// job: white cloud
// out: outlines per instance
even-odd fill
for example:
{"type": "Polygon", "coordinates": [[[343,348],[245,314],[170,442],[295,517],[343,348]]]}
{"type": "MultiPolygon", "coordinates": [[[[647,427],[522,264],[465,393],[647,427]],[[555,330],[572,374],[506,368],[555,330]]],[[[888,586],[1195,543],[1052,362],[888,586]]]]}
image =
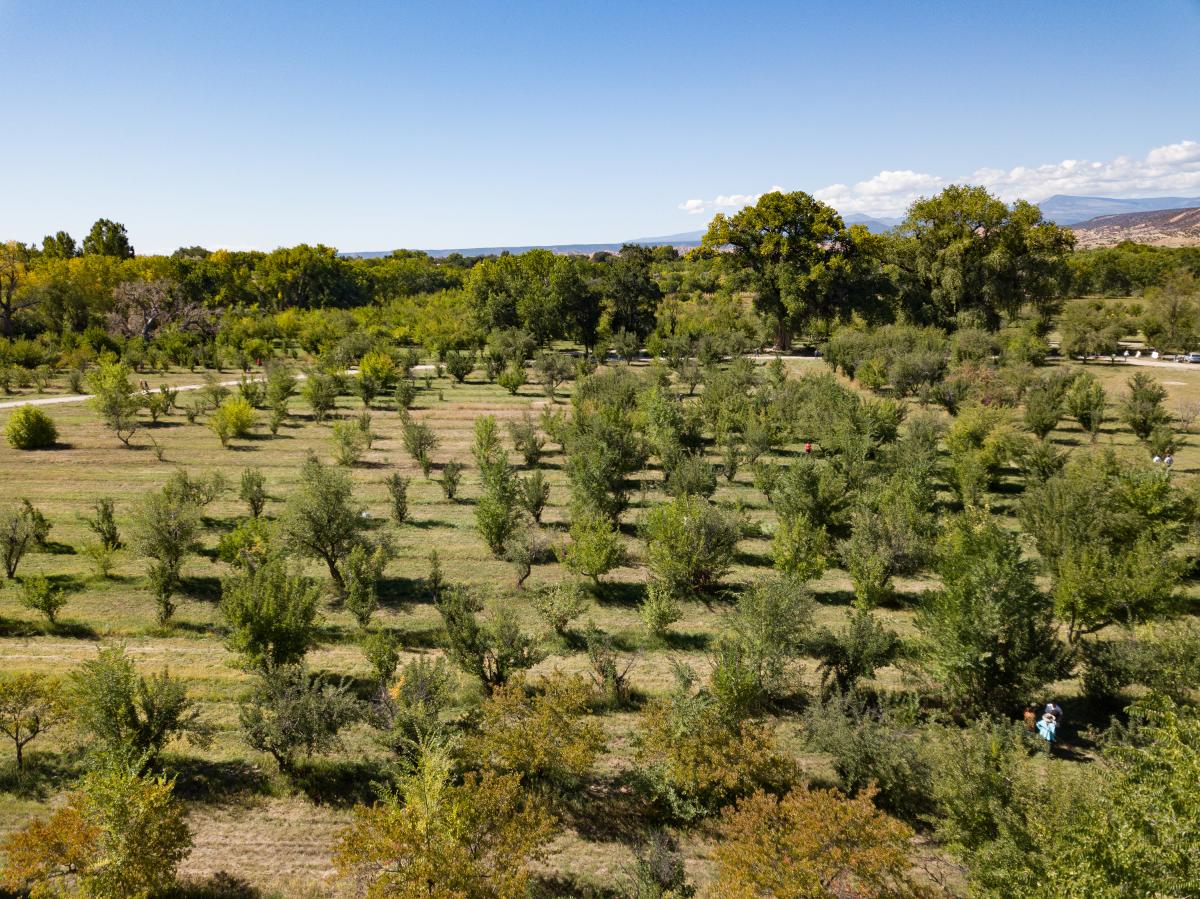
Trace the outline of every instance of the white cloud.
{"type": "MultiPolygon", "coordinates": [[[[815,197],[833,206],[844,214],[860,213],[879,216],[901,216],[915,199],[933,194],[950,183],[982,184],[1007,201],[1026,199],[1036,202],[1058,193],[1087,195],[1128,196],[1200,192],[1200,142],[1186,140],[1153,149],[1140,159],[1122,155],[1106,162],[1071,160],[1031,167],[1020,166],[1010,169],[981,168],[972,173],[948,179],[938,175],[907,170],[885,170],[871,178],[851,185],[837,183],[812,191],[815,197]]],[[[691,199],[678,206],[691,214],[738,209],[757,201],[761,194],[718,195],[714,200],[691,199]]]]}
{"type": "Polygon", "coordinates": [[[742,194],[718,195],[715,199],[708,201],[701,199],[690,199],[678,205],[679,209],[691,214],[699,214],[718,211],[737,210],[757,202],[764,193],[782,192],[786,189],[777,185],[761,193],[755,194],[742,194]]]}

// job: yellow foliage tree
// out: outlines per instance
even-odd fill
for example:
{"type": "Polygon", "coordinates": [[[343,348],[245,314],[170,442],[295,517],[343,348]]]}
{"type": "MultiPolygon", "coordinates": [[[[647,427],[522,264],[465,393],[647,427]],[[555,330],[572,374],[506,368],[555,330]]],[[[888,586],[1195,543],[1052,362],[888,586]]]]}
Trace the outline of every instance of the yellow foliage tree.
{"type": "Polygon", "coordinates": [[[71,794],[66,805],[9,837],[0,848],[7,861],[0,873],[0,886],[15,891],[27,891],[32,898],[77,895],[101,899],[140,899],[161,893],[175,883],[175,870],[191,848],[191,835],[184,818],[183,805],[173,797],[173,782],[160,777],[143,776],[128,766],[111,766],[85,774],[79,790],[71,794]]]}
{"type": "Polygon", "coordinates": [[[542,849],[553,835],[553,819],[541,804],[523,792],[518,775],[502,775],[490,771],[468,775],[461,785],[451,783],[449,758],[444,749],[423,747],[413,774],[404,780],[398,793],[389,793],[375,806],[355,808],[354,821],[341,835],[335,850],[335,863],[341,877],[355,881],[367,899],[515,899],[526,896],[530,878],[529,862],[542,856],[542,849]]]}
{"type": "Polygon", "coordinates": [[[913,835],[907,826],[875,808],[868,791],[850,800],[835,790],[794,789],[781,800],[760,791],[725,810],[719,825],[719,844],[715,852],[717,875],[706,895],[723,899],[757,899],[766,895],[779,899],[835,899],[849,895],[861,899],[900,899],[922,895],[910,878],[909,838],[913,835]]]}
{"type": "Polygon", "coordinates": [[[518,774],[526,783],[545,783],[565,788],[584,777],[605,745],[601,728],[590,714],[594,693],[590,685],[580,677],[554,676],[539,684],[540,690],[534,693],[527,691],[523,677],[518,677],[497,688],[484,704],[478,731],[466,740],[466,753],[469,759],[498,772],[518,774]]]}
{"type": "Polygon", "coordinates": [[[704,694],[693,696],[681,689],[668,699],[652,701],[645,712],[637,738],[636,758],[642,766],[652,792],[678,819],[691,820],[714,812],[728,802],[762,787],[781,788],[792,782],[795,772],[793,763],[779,753],[772,728],[752,721],[731,722],[712,699],[704,694]]]}

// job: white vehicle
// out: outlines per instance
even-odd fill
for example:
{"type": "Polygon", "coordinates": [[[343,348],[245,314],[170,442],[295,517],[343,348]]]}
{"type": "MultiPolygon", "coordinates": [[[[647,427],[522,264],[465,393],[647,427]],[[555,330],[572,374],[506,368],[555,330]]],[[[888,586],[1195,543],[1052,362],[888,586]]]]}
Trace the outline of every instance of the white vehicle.
{"type": "Polygon", "coordinates": [[[1200,363],[1200,352],[1191,352],[1181,359],[1184,361],[1194,363],[1200,363]]]}

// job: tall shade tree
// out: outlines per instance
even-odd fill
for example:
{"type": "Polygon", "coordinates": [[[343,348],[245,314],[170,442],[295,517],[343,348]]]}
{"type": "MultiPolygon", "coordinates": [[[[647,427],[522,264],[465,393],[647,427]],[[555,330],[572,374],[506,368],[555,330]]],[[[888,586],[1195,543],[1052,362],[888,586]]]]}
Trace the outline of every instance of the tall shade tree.
{"type": "Polygon", "coordinates": [[[777,345],[783,350],[789,347],[795,330],[816,319],[848,316],[847,302],[853,296],[852,282],[867,280],[857,258],[861,255],[867,240],[865,230],[852,235],[835,210],[804,192],[781,193],[776,191],[763,195],[758,202],[729,217],[719,212],[710,224],[702,243],[708,249],[730,248],[723,257],[734,268],[749,275],[758,311],[775,325],[777,345]]]}
{"type": "Polygon", "coordinates": [[[902,306],[913,320],[923,323],[954,326],[960,313],[973,312],[992,330],[999,326],[1001,316],[1013,316],[1028,303],[1044,313],[1069,285],[1069,272],[1066,262],[1074,243],[1073,233],[1043,219],[1039,207],[1021,200],[1010,207],[980,186],[951,185],[936,196],[914,202],[892,245],[891,262],[896,266],[902,306]]]}
{"type": "Polygon", "coordinates": [[[598,277],[593,264],[581,258],[572,256],[559,256],[556,260],[550,276],[550,289],[559,314],[562,318],[569,336],[584,346],[586,354],[595,347],[602,313],[602,296],[598,286],[598,277]]]}
{"type": "Polygon", "coordinates": [[[44,257],[56,259],[69,259],[80,255],[80,250],[75,241],[68,232],[60,230],[53,235],[48,235],[44,237],[42,245],[42,253],[44,257]]]}
{"type": "Polygon", "coordinates": [[[652,274],[653,253],[649,248],[639,245],[625,244],[618,255],[605,262],[603,285],[609,329],[613,335],[623,331],[641,341],[653,330],[656,310],[662,293],[652,274]]]}
{"type": "Polygon", "coordinates": [[[134,258],[134,249],[130,242],[124,225],[104,218],[96,220],[83,243],[83,254],[105,256],[121,259],[134,258]]]}
{"type": "Polygon", "coordinates": [[[31,254],[29,248],[17,241],[9,241],[0,245],[0,336],[11,337],[13,333],[14,318],[19,311],[36,303],[36,295],[22,290],[29,276],[29,266],[31,254]]]}

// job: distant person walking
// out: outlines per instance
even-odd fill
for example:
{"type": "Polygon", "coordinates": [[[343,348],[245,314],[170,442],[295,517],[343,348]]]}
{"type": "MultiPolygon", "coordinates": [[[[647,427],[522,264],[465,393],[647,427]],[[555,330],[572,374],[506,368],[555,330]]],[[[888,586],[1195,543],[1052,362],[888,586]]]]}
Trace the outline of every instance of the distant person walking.
{"type": "Polygon", "coordinates": [[[811,455],[812,451],[812,442],[806,442],[804,447],[804,451],[806,455],[811,455]]]}

